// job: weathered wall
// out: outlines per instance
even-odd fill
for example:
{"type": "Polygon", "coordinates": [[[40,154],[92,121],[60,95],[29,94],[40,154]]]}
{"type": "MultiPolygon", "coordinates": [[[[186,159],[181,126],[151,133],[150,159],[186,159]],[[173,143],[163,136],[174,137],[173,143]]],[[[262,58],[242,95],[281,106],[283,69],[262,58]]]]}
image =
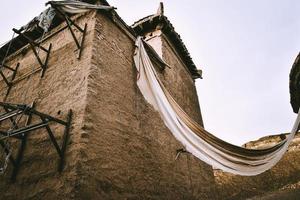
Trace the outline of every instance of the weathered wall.
{"type": "MultiPolygon", "coordinates": [[[[154,31],[146,34],[146,41],[155,49],[159,56],[163,57],[163,58],[170,68],[166,68],[166,70],[162,71],[159,75],[164,84],[168,89],[171,94],[174,98],[185,111],[197,122],[202,125],[203,125],[202,117],[198,100],[198,98],[194,80],[192,78],[188,69],[185,65],[181,59],[174,46],[169,40],[167,36],[159,30],[154,31]]],[[[159,68],[156,69],[160,72],[159,68]]]]}
{"type": "Polygon", "coordinates": [[[171,66],[171,69],[166,69],[163,73],[164,79],[163,77],[163,82],[174,98],[183,109],[192,118],[201,125],[203,125],[202,117],[199,104],[198,99],[197,93],[194,80],[192,78],[188,68],[184,65],[172,44],[167,38],[164,34],[161,34],[163,50],[162,48],[163,56],[164,60],[171,66]]]}
{"type": "MultiPolygon", "coordinates": [[[[224,199],[246,199],[244,198],[260,195],[258,199],[263,198],[260,196],[268,192],[283,190],[294,190],[288,186],[293,185],[300,181],[300,161],[299,157],[300,149],[300,135],[298,134],[291,144],[287,153],[283,157],[277,165],[271,169],[257,176],[249,177],[244,177],[222,172],[218,170],[215,170],[216,180],[220,193],[224,199]]],[[[275,144],[281,140],[279,136],[269,136],[256,141],[250,142],[246,144],[246,148],[265,148],[271,146],[275,144]]],[[[294,188],[295,191],[290,194],[292,195],[300,188],[299,186],[294,188]]],[[[273,200],[277,195],[273,195],[273,200]]],[[[277,199],[280,199],[280,194],[277,199]]]]}
{"type": "MultiPolygon", "coordinates": [[[[68,29],[55,34],[42,44],[47,47],[52,42],[53,47],[45,77],[41,79],[39,72],[17,82],[5,100],[5,84],[0,80],[1,101],[30,104],[34,100],[38,110],[65,120],[69,109],[74,111],[69,143],[66,154],[66,166],[62,173],[57,172],[58,157],[45,131],[39,130],[30,134],[21,169],[17,178],[17,182],[12,184],[9,180],[12,169],[11,164],[5,176],[0,178],[0,199],[189,199],[242,199],[294,185],[300,180],[300,165],[298,157],[300,140],[298,135],[282,160],[272,169],[258,176],[252,177],[240,177],[215,170],[215,175],[210,167],[189,154],[183,153],[175,160],[176,150],[182,148],[163,123],[159,115],[144,99],[136,85],[136,72],[133,61],[134,43],[112,20],[100,13],[90,13],[77,19],[81,27],[88,21],[88,30],[81,60],[76,59],[75,44],[68,29]]],[[[158,73],[164,84],[178,103],[193,119],[203,124],[194,82],[189,73],[165,35],[160,33],[152,44],[161,45],[159,53],[171,67],[158,73]]],[[[14,67],[17,62],[21,63],[16,80],[39,66],[30,48],[24,48],[11,57],[7,64],[14,67]]],[[[270,137],[254,142],[248,143],[246,147],[255,148],[271,145],[280,137],[270,137]]],[[[50,125],[58,138],[62,136],[62,127],[50,125]]],[[[50,33],[54,33],[64,25],[61,25],[50,33]]],[[[13,141],[14,148],[18,145],[18,141],[13,141]]],[[[2,128],[9,124],[0,124],[2,128]]]]}
{"type": "MultiPolygon", "coordinates": [[[[93,49],[92,65],[88,78],[88,88],[86,114],[84,122],[87,144],[82,163],[82,171],[87,172],[81,175],[81,182],[76,193],[76,198],[85,199],[170,199],[214,199],[214,181],[211,168],[188,154],[181,154],[180,158],[175,161],[176,150],[182,147],[173,137],[160,118],[158,113],[146,102],[136,86],[136,71],[133,63],[134,41],[130,40],[124,33],[107,18],[98,13],[97,18],[93,49]]],[[[170,65],[175,65],[172,69],[163,72],[164,82],[179,103],[197,121],[201,123],[201,116],[192,79],[190,79],[173,52],[169,49],[168,45],[164,43],[164,57],[170,65]]]]}
{"type": "MultiPolygon", "coordinates": [[[[182,148],[162,122],[157,112],[146,102],[136,86],[136,72],[133,61],[134,43],[112,20],[102,14],[91,13],[78,19],[80,26],[88,21],[88,31],[81,60],[76,59],[75,45],[67,29],[55,34],[42,45],[47,46],[53,44],[48,68],[45,77],[41,79],[39,73],[35,73],[29,77],[21,80],[13,87],[6,101],[16,103],[27,103],[36,102],[36,109],[64,120],[70,108],[74,113],[69,144],[67,148],[65,169],[61,174],[57,172],[58,157],[44,130],[35,131],[30,135],[21,169],[16,183],[10,184],[9,177],[12,170],[11,165],[5,177],[1,178],[0,185],[0,198],[5,199],[153,199],[210,199],[215,198],[215,184],[211,168],[188,154],[182,154],[175,160],[176,150],[182,148]]],[[[164,71],[160,75],[164,83],[181,106],[198,122],[202,123],[201,115],[194,83],[190,76],[179,59],[166,40],[162,38],[162,54],[165,60],[173,67],[164,71]]],[[[10,58],[8,64],[13,66],[19,61],[21,65],[16,80],[39,66],[31,50],[25,48],[10,58]]],[[[51,126],[59,139],[62,135],[62,127],[51,126]]],[[[4,99],[5,90],[1,89],[1,98],[4,99]]],[[[5,88],[2,80],[0,87],[5,88]]],[[[16,140],[13,145],[18,145],[16,140]]]]}
{"type": "MultiPolygon", "coordinates": [[[[82,157],[81,152],[85,148],[84,137],[84,130],[82,125],[85,112],[86,100],[87,77],[91,59],[94,20],[93,12],[86,16],[79,18],[78,23],[82,26],[88,21],[88,30],[81,60],[76,60],[75,44],[68,29],[63,30],[46,41],[42,44],[47,47],[51,42],[53,45],[50,58],[48,68],[45,74],[44,78],[40,78],[40,73],[36,73],[29,77],[19,81],[12,89],[6,101],[16,103],[25,103],[29,104],[34,100],[36,103],[36,109],[40,111],[65,120],[69,109],[72,109],[74,113],[70,135],[70,140],[66,154],[66,165],[64,170],[61,174],[57,172],[58,156],[45,130],[40,130],[32,132],[29,136],[28,141],[20,171],[17,177],[17,182],[11,184],[9,180],[13,165],[9,165],[8,171],[4,177],[0,177],[0,199],[66,199],[72,197],[72,193],[78,181],[81,170],[79,168],[82,157]]],[[[9,59],[8,65],[15,66],[16,62],[20,62],[20,67],[16,79],[38,67],[38,63],[33,54],[32,50],[24,48],[9,59]]],[[[62,128],[55,125],[50,125],[56,136],[60,139],[63,133],[62,128]]],[[[6,92],[3,80],[0,81],[1,94],[1,101],[3,101],[6,92]]],[[[52,31],[50,34],[65,25],[65,24],[52,31]]],[[[13,142],[14,146],[20,143],[17,141],[13,142]]],[[[44,54],[41,50],[39,54],[44,54]]],[[[5,124],[1,124],[2,129],[5,124]]],[[[16,147],[13,152],[16,153],[16,147]]]]}
{"type": "MultiPolygon", "coordinates": [[[[74,111],[69,143],[66,154],[66,166],[62,173],[57,172],[58,156],[45,131],[41,129],[30,134],[22,165],[15,184],[9,180],[12,169],[11,164],[6,174],[0,180],[0,199],[142,199],[243,199],[268,192],[286,188],[299,189],[300,171],[300,163],[298,158],[300,139],[299,134],[281,161],[272,169],[258,176],[252,177],[237,176],[215,170],[214,174],[210,167],[189,154],[183,153],[175,160],[176,150],[182,148],[163,123],[159,115],[144,99],[136,85],[136,72],[133,61],[134,43],[111,19],[100,13],[90,13],[76,19],[81,26],[88,22],[88,30],[81,60],[76,59],[75,44],[68,29],[55,34],[63,25],[51,31],[52,36],[42,44],[47,47],[51,42],[53,45],[48,68],[43,79],[39,72],[22,79],[25,74],[39,67],[31,50],[27,48],[22,49],[9,58],[7,65],[15,66],[17,62],[21,63],[16,79],[20,79],[14,86],[6,99],[5,83],[0,79],[1,101],[29,104],[35,100],[36,109],[64,120],[70,108],[74,111]]],[[[171,67],[158,73],[164,84],[178,103],[193,119],[203,124],[194,82],[189,73],[165,35],[160,33],[150,43],[161,46],[159,53],[171,67]]],[[[279,141],[280,137],[270,137],[246,144],[250,148],[259,148],[271,145],[279,141]]],[[[61,138],[63,129],[55,124],[51,126],[57,138],[61,138]]],[[[13,140],[14,155],[19,142],[13,140]]],[[[1,124],[2,129],[9,124],[1,124]]]]}

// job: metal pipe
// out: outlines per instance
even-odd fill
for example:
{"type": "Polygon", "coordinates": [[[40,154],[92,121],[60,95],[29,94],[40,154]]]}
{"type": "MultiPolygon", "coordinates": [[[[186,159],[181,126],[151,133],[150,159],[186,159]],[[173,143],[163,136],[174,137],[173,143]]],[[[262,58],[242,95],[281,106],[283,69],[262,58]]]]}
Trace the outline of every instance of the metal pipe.
{"type": "MultiPolygon", "coordinates": [[[[6,132],[5,131],[6,135],[6,136],[1,137],[0,140],[0,141],[5,139],[11,137],[19,135],[23,133],[27,133],[31,131],[38,130],[36,129],[42,128],[48,125],[48,122],[44,123],[43,121],[42,123],[38,123],[38,124],[31,125],[15,130],[11,131],[10,133],[6,132]]],[[[2,130],[1,132],[3,132],[2,130]]]]}
{"type": "Polygon", "coordinates": [[[8,113],[2,114],[0,117],[0,122],[13,117],[18,115],[22,113],[24,111],[20,110],[15,110],[13,111],[12,111],[8,113]]]}

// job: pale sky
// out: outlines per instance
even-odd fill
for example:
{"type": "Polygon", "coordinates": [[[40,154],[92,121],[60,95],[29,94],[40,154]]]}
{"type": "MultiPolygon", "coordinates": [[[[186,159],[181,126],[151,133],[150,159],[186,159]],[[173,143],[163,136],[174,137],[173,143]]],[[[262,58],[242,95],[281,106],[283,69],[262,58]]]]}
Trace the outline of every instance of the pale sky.
{"type": "MultiPolygon", "coordinates": [[[[188,0],[184,1],[178,0],[164,0],[165,14],[170,20],[186,45],[197,67],[203,70],[203,80],[197,80],[196,84],[205,127],[209,131],[228,142],[239,145],[251,140],[257,139],[266,135],[283,133],[290,131],[296,116],[292,111],[289,101],[289,72],[293,62],[300,49],[300,23],[299,16],[300,0],[188,0]]],[[[1,3],[0,12],[0,44],[10,39],[12,34],[12,28],[18,28],[26,23],[45,9],[44,0],[10,0],[1,3]]],[[[156,0],[107,0],[110,4],[116,7],[119,14],[129,25],[135,21],[147,15],[155,13],[160,1],[156,0]]]]}

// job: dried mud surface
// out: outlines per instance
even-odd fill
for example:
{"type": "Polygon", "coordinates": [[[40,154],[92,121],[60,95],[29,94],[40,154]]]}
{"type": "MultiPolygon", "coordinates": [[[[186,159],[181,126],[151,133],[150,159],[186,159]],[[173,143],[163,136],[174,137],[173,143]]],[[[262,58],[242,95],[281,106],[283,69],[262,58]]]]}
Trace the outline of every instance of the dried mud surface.
{"type": "MultiPolygon", "coordinates": [[[[295,199],[296,196],[300,197],[299,192],[300,189],[299,185],[300,175],[300,161],[299,157],[300,149],[300,134],[298,134],[293,141],[288,150],[279,163],[269,170],[259,175],[251,177],[245,177],[234,175],[216,170],[215,171],[216,182],[221,195],[223,199],[244,199],[248,198],[253,199],[295,199]]],[[[280,136],[268,136],[256,141],[250,142],[246,144],[246,148],[262,148],[274,145],[278,142],[281,141],[280,136]]]]}
{"type": "MultiPolygon", "coordinates": [[[[81,60],[76,60],[75,44],[67,28],[42,44],[46,46],[52,43],[53,47],[45,77],[41,79],[39,72],[18,82],[11,91],[6,101],[16,103],[27,103],[36,102],[36,109],[64,120],[70,108],[74,113],[66,157],[66,164],[63,173],[57,172],[58,157],[45,131],[39,130],[32,133],[29,137],[22,166],[15,184],[10,183],[9,178],[12,169],[10,165],[7,174],[0,181],[0,199],[10,200],[21,199],[215,199],[216,194],[214,178],[212,168],[188,154],[183,154],[175,161],[176,150],[183,147],[174,138],[161,120],[158,113],[146,102],[136,86],[136,70],[133,63],[134,42],[107,17],[100,13],[91,13],[76,20],[82,26],[88,22],[88,30],[81,60]]],[[[163,80],[169,90],[182,107],[198,122],[202,123],[201,115],[194,83],[180,61],[164,41],[164,58],[175,67],[160,74],[163,80]]],[[[11,58],[8,64],[14,66],[18,61],[21,65],[17,78],[39,66],[31,50],[24,50],[11,58]]],[[[62,128],[54,124],[50,126],[61,143],[62,128]]],[[[1,92],[1,98],[4,99],[4,81],[0,82],[1,92]]],[[[15,140],[12,144],[16,147],[19,143],[15,140]]]]}

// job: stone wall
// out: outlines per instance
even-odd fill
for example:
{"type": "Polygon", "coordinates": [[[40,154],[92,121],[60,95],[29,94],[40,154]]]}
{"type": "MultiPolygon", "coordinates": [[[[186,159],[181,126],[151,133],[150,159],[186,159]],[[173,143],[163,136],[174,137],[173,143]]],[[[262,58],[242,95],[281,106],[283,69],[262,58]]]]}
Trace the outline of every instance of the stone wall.
{"type": "MultiPolygon", "coordinates": [[[[269,170],[259,175],[250,177],[244,177],[222,172],[218,170],[215,170],[216,182],[219,188],[220,193],[223,197],[223,199],[244,199],[250,197],[259,195],[259,200],[265,193],[283,190],[294,190],[296,191],[291,191],[291,195],[300,189],[300,186],[290,187],[288,186],[299,185],[296,183],[300,182],[300,161],[299,157],[300,149],[300,135],[298,134],[290,146],[288,150],[279,163],[269,170]]],[[[277,143],[281,140],[280,136],[268,136],[255,141],[250,142],[245,145],[248,148],[252,148],[256,149],[269,147],[277,143]]],[[[276,194],[272,199],[277,196],[276,194]]]]}

